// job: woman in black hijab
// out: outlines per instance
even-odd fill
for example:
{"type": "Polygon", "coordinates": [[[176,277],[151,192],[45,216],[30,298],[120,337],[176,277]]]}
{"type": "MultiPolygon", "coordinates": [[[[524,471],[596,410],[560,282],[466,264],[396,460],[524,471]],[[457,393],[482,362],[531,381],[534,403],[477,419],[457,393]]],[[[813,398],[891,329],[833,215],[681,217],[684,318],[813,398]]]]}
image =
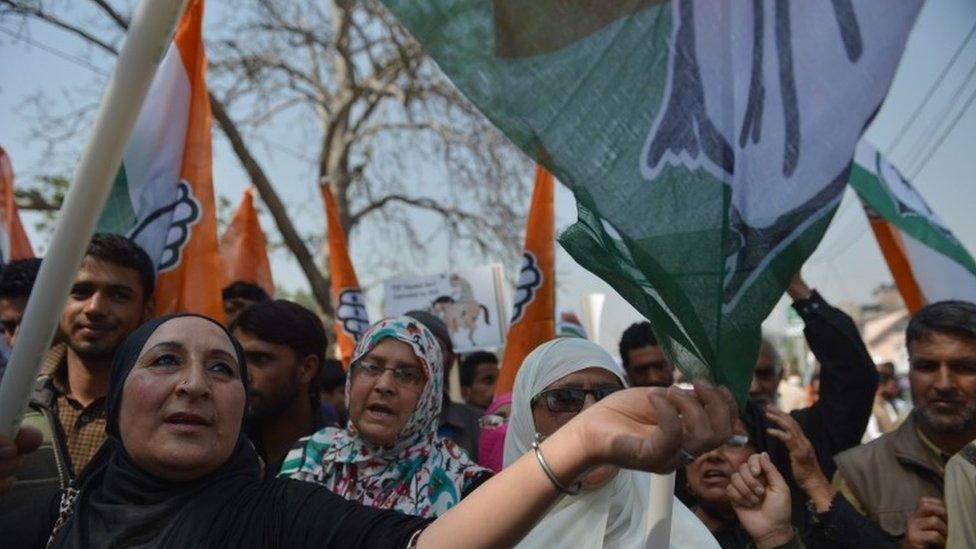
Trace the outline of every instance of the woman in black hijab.
{"type": "Polygon", "coordinates": [[[71,489],[45,509],[24,509],[19,513],[0,517],[3,544],[19,547],[128,547],[480,547],[513,545],[528,531],[564,488],[588,469],[604,463],[659,472],[672,469],[680,458],[680,448],[699,452],[728,438],[731,400],[727,393],[699,384],[697,395],[659,389],[636,389],[618,392],[582,413],[496,477],[488,481],[435,522],[390,511],[365,507],[340,497],[315,484],[287,479],[261,480],[257,454],[242,433],[247,381],[242,350],[230,334],[215,321],[196,315],[172,315],[151,320],[129,336],[115,358],[107,399],[107,443],[71,489]]]}
{"type": "Polygon", "coordinates": [[[270,481],[261,483],[258,456],[242,429],[247,380],[242,349],[220,324],[194,314],[159,317],[143,325],[126,339],[115,357],[107,398],[107,443],[80,480],[77,497],[62,497],[61,505],[68,508],[55,527],[51,547],[334,547],[376,546],[405,547],[410,537],[426,523],[413,518],[352,505],[311,483],[270,481]]]}

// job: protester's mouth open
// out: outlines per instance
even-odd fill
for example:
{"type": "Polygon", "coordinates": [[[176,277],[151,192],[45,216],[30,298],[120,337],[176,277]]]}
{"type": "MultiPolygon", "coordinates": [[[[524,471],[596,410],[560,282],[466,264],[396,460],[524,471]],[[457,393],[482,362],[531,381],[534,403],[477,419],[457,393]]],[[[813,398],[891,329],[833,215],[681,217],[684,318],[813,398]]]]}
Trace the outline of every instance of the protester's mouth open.
{"type": "Polygon", "coordinates": [[[389,420],[397,416],[392,408],[384,404],[379,403],[375,403],[367,406],[365,410],[372,418],[379,420],[389,420]]]}
{"type": "Polygon", "coordinates": [[[211,423],[201,416],[191,413],[183,412],[179,412],[167,416],[165,420],[166,424],[180,431],[187,432],[194,432],[202,430],[208,427],[211,423]]]}
{"type": "Polygon", "coordinates": [[[717,469],[712,469],[702,472],[702,483],[708,485],[723,485],[728,484],[730,477],[727,473],[717,469]]]}

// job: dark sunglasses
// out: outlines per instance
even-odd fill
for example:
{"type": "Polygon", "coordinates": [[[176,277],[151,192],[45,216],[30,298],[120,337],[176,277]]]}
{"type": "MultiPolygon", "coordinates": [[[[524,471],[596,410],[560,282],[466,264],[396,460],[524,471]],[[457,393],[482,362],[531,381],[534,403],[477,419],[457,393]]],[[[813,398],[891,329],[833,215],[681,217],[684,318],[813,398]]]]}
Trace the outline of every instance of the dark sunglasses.
{"type": "Polygon", "coordinates": [[[590,389],[566,387],[547,390],[534,397],[531,402],[533,407],[540,399],[545,399],[548,409],[555,413],[577,413],[582,410],[587,395],[593,395],[595,401],[599,401],[613,393],[622,390],[623,386],[611,385],[590,389]]]}

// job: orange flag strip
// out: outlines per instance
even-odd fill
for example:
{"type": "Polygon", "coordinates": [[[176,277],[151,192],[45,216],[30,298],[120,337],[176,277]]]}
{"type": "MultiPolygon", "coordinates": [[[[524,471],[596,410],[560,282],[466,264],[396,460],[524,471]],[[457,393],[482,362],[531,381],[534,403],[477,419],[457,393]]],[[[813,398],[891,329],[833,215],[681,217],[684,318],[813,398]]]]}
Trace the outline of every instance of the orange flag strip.
{"type": "Polygon", "coordinates": [[[882,218],[870,215],[869,222],[901,295],[909,311],[912,315],[925,305],[925,300],[912,269],[900,232],[888,222],[882,218]]]}
{"type": "Polygon", "coordinates": [[[555,302],[554,269],[555,247],[554,177],[541,166],[537,166],[532,201],[528,215],[524,250],[502,364],[495,391],[498,396],[511,392],[518,369],[526,356],[539,345],[556,337],[554,312],[555,302]]]}
{"type": "Polygon", "coordinates": [[[267,251],[266,238],[261,226],[254,204],[254,188],[249,186],[245,191],[241,202],[220,241],[220,254],[224,267],[224,272],[228,283],[239,281],[251,283],[260,287],[269,295],[274,295],[275,288],[267,251]]]}
{"type": "Polygon", "coordinates": [[[14,201],[14,174],[11,161],[5,150],[0,146],[0,198],[3,202],[0,206],[0,232],[0,264],[15,260],[35,257],[30,242],[21,222],[18,209],[14,201]]]}
{"type": "Polygon", "coordinates": [[[327,221],[327,229],[332,299],[338,353],[343,365],[347,370],[356,343],[362,336],[369,325],[368,317],[365,307],[365,303],[357,277],[349,255],[345,232],[341,224],[335,199],[329,186],[322,184],[321,189],[325,204],[327,221]]]}
{"type": "Polygon", "coordinates": [[[223,319],[221,291],[225,285],[218,249],[216,216],[212,177],[212,145],[211,138],[212,118],[206,86],[207,63],[202,38],[204,0],[192,0],[177,30],[174,41],[190,84],[188,119],[179,181],[187,183],[193,198],[197,201],[200,211],[181,253],[182,260],[169,270],[163,270],[158,278],[155,298],[157,314],[177,311],[191,311],[207,315],[217,319],[223,319]]]}

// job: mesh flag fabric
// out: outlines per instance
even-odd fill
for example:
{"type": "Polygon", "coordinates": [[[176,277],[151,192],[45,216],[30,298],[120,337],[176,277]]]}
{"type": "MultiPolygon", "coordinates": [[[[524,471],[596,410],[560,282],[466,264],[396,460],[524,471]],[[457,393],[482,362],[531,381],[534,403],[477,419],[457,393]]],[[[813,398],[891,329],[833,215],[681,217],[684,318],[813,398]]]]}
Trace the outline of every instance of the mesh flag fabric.
{"type": "Polygon", "coordinates": [[[561,0],[383,0],[464,94],[522,150],[538,161],[575,194],[580,220],[558,238],[563,247],[584,267],[602,277],[652,322],[666,352],[690,378],[706,375],[744,397],[755,362],[761,323],[784,291],[790,278],[817,245],[838,205],[859,136],[885,97],[921,0],[800,1],[638,0],[565,2],[561,0]]]}

